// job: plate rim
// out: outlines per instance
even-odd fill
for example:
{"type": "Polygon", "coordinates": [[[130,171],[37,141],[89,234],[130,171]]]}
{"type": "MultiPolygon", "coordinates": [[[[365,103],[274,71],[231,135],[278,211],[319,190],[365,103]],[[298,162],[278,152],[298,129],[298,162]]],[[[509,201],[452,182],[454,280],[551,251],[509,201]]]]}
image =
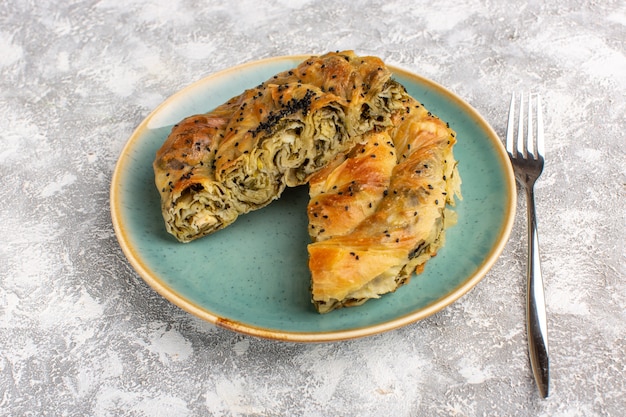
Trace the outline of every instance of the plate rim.
{"type": "Polygon", "coordinates": [[[482,280],[498,259],[507,243],[514,223],[517,196],[514,174],[504,147],[496,132],[474,107],[440,84],[400,66],[386,64],[392,73],[416,80],[421,84],[426,85],[457,105],[484,131],[488,133],[486,137],[493,144],[505,177],[503,179],[509,194],[505,202],[505,218],[494,245],[473,274],[443,297],[430,305],[405,315],[374,325],[341,330],[314,332],[285,331],[257,326],[223,317],[191,301],[177,292],[152,274],[135,250],[129,243],[128,233],[122,225],[121,214],[120,179],[130,158],[125,157],[154,117],[161,109],[202,85],[233,72],[255,66],[281,61],[303,61],[314,54],[299,54],[270,57],[243,63],[218,71],[203,77],[170,95],[151,111],[134,130],[120,151],[112,176],[110,188],[110,211],[112,224],[119,244],[127,260],[142,279],[154,290],[171,303],[185,311],[216,326],[240,333],[263,338],[291,342],[327,342],[348,340],[378,334],[400,328],[424,319],[446,308],[466,294],[482,280]]]}

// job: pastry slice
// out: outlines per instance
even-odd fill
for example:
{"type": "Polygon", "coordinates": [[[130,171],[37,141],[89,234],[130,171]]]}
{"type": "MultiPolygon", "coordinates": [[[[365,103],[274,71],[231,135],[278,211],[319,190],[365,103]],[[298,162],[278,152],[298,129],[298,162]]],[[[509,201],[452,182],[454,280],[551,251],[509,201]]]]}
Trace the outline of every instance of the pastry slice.
{"type": "Polygon", "coordinates": [[[391,125],[391,115],[403,107],[408,96],[404,88],[390,78],[391,74],[380,59],[373,57],[359,57],[349,51],[309,58],[296,68],[276,75],[260,85],[246,91],[206,114],[195,115],[180,121],[157,152],[153,165],[156,185],[161,197],[161,208],[167,230],[179,240],[186,242],[214,232],[232,223],[239,215],[266,205],[280,196],[285,187],[304,184],[312,174],[325,167],[339,155],[349,151],[368,131],[385,129],[391,125]]]}
{"type": "MultiPolygon", "coordinates": [[[[359,305],[370,299],[394,291],[400,286],[408,282],[413,273],[422,273],[425,262],[435,255],[444,243],[445,227],[454,222],[453,212],[446,209],[446,205],[454,205],[456,196],[460,197],[460,180],[453,154],[453,146],[456,142],[455,133],[441,120],[429,112],[417,101],[410,99],[404,111],[397,113],[393,119],[394,124],[384,134],[368,136],[368,141],[361,149],[374,149],[381,145],[383,136],[387,136],[393,145],[393,164],[386,188],[379,193],[363,196],[360,190],[370,190],[369,178],[373,188],[385,183],[378,175],[389,170],[352,154],[342,163],[323,171],[325,178],[315,178],[318,183],[323,183],[323,190],[346,189],[347,179],[341,174],[352,157],[355,165],[364,164],[362,170],[352,168],[358,175],[359,189],[347,194],[342,194],[341,204],[325,204],[323,210],[325,223],[324,232],[310,233],[314,241],[308,247],[311,278],[312,301],[320,314],[342,307],[359,305]],[[373,206],[369,211],[359,209],[355,217],[345,216],[352,206],[363,207],[363,201],[371,201],[373,206]]],[[[317,228],[321,226],[316,202],[325,194],[315,190],[308,208],[309,222],[317,228]]]]}

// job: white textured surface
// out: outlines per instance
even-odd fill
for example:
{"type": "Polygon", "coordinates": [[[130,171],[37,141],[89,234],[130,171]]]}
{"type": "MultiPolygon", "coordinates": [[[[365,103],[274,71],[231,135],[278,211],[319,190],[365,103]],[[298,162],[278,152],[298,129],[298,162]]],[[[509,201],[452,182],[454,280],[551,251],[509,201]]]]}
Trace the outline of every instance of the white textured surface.
{"type": "Polygon", "coordinates": [[[430,3],[399,0],[335,2],[308,0],[205,2],[191,0],[61,1],[0,1],[0,302],[0,415],[5,416],[196,416],[354,416],[377,415],[404,416],[622,416],[626,405],[626,311],[625,224],[626,7],[624,1],[496,1],[445,0],[430,3]],[[519,215],[506,251],[486,278],[468,296],[431,318],[390,333],[342,343],[311,345],[288,344],[251,338],[222,330],[188,315],[155,294],[130,267],[119,248],[110,223],[108,197],[111,174],[122,146],[139,122],[168,95],[209,73],[247,61],[275,55],[319,53],[343,48],[377,56],[446,85],[477,108],[501,135],[504,131],[509,92],[530,87],[544,95],[548,131],[546,168],[536,191],[552,355],[552,397],[540,401],[529,370],[524,325],[525,220],[519,215]]]}

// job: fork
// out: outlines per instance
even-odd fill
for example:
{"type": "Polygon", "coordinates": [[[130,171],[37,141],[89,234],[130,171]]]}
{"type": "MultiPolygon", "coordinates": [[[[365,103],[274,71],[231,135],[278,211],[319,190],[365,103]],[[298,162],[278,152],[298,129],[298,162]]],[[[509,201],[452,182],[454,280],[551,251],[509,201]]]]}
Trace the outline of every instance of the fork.
{"type": "Polygon", "coordinates": [[[512,95],[509,112],[506,139],[506,149],[509,155],[517,180],[526,191],[528,226],[527,302],[527,335],[531,368],[541,396],[545,399],[549,394],[549,359],[544,288],[540,264],[537,225],[535,211],[534,184],[541,174],[544,166],[544,130],[540,95],[536,95],[536,132],[533,126],[533,118],[532,95],[528,94],[527,135],[524,138],[524,96],[521,92],[519,99],[520,112],[518,117],[517,138],[515,138],[515,94],[512,95]]]}

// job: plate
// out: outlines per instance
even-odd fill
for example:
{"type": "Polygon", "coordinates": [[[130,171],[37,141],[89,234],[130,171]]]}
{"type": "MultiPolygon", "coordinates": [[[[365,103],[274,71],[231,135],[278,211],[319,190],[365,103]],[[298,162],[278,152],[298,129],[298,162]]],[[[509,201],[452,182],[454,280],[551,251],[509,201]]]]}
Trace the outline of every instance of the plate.
{"type": "Polygon", "coordinates": [[[306,208],[309,193],[306,186],[286,190],[279,200],[262,209],[242,216],[231,226],[214,234],[183,245],[166,232],[160,210],[160,198],[154,184],[152,165],[156,151],[163,143],[174,124],[189,115],[206,112],[248,88],[254,87],[279,72],[296,66],[308,56],[288,56],[255,61],[217,73],[194,83],[167,99],[142,121],[123,148],[113,175],[110,194],[112,221],[120,246],[131,265],[150,286],[169,301],[190,313],[219,326],[258,337],[295,342],[317,342],[352,339],[388,331],[425,318],[453,303],[481,280],[499,256],[510,234],[515,210],[515,181],[504,149],[494,130],[470,105],[440,85],[403,69],[389,66],[394,76],[416,98],[456,130],[458,139],[455,152],[462,180],[463,199],[456,207],[459,223],[447,231],[446,245],[426,266],[424,272],[396,291],[358,307],[341,309],[324,315],[318,314],[310,301],[306,246],[308,242],[306,208]]]}

